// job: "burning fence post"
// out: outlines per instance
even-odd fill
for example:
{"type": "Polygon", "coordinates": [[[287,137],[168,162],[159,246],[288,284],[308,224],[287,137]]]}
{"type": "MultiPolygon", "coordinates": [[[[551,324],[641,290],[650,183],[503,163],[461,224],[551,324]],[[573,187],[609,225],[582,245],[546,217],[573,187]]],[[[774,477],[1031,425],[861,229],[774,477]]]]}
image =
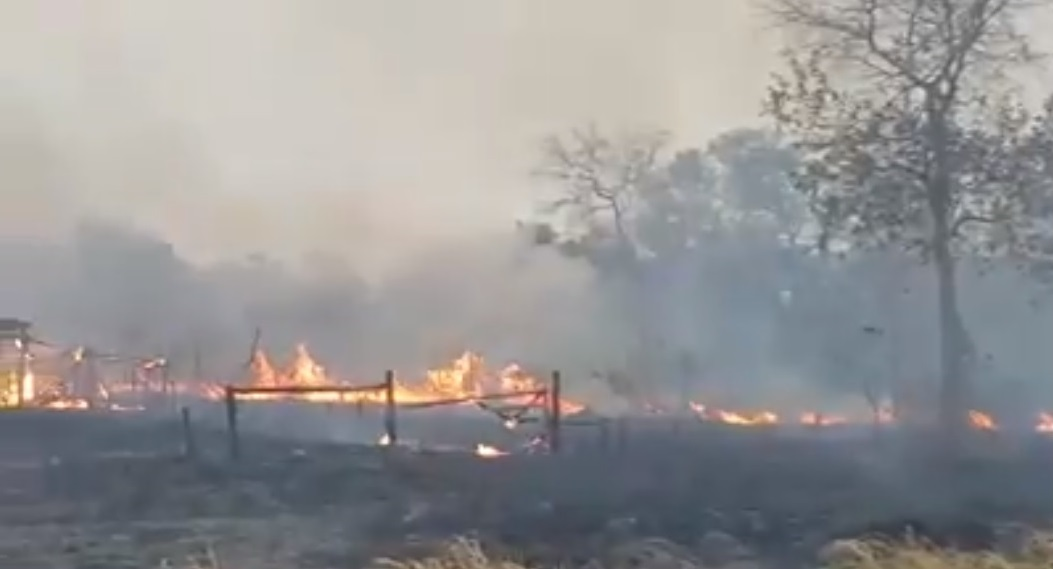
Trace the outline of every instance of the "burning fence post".
{"type": "Polygon", "coordinates": [[[30,336],[28,332],[28,326],[20,326],[18,330],[18,340],[17,344],[18,350],[18,386],[17,401],[18,407],[24,407],[27,401],[27,391],[31,391],[32,387],[28,384],[30,380],[29,362],[30,360],[30,336]]]}
{"type": "Polygon", "coordinates": [[[395,395],[395,375],[393,370],[389,370],[385,371],[384,388],[385,401],[384,426],[387,444],[393,446],[397,444],[396,400],[395,395]]]}
{"type": "Polygon", "coordinates": [[[554,454],[558,454],[561,449],[561,375],[559,371],[553,371],[549,388],[547,391],[548,439],[550,451],[554,454]]]}
{"type": "Polygon", "coordinates": [[[178,407],[178,402],[177,395],[173,379],[171,375],[170,360],[166,357],[161,360],[160,366],[162,389],[168,407],[173,411],[178,407]]]}
{"type": "Polygon", "coordinates": [[[237,392],[235,387],[227,385],[225,389],[225,393],[226,415],[228,431],[230,456],[233,460],[237,460],[240,455],[240,449],[237,420],[237,392]]]}

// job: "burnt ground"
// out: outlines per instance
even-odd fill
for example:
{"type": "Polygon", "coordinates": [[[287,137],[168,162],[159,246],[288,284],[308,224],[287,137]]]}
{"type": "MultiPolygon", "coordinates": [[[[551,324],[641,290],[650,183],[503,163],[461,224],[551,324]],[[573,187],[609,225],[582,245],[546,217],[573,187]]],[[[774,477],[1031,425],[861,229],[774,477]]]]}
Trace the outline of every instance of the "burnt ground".
{"type": "MultiPolygon", "coordinates": [[[[298,429],[299,441],[244,435],[241,460],[229,460],[224,432],[203,423],[194,426],[199,457],[183,457],[180,423],[128,414],[9,412],[0,415],[0,567],[68,567],[108,569],[159,567],[166,558],[177,567],[193,556],[217,554],[239,569],[360,567],[376,555],[401,555],[458,535],[471,535],[497,548],[508,548],[535,560],[562,561],[572,566],[633,538],[661,537],[688,548],[701,548],[716,535],[733,537],[757,558],[788,566],[808,564],[822,545],[835,538],[874,532],[898,535],[909,526],[926,537],[962,547],[990,547],[997,524],[1018,522],[1041,527],[1053,518],[1053,440],[1031,435],[979,437],[970,458],[939,466],[916,440],[888,432],[878,440],[866,432],[768,432],[686,425],[631,423],[624,448],[601,448],[592,431],[567,432],[569,451],[561,456],[517,455],[484,460],[468,452],[383,449],[368,445],[304,442],[310,429],[298,429]]],[[[408,439],[415,432],[455,440],[482,432],[497,444],[500,431],[471,419],[435,416],[405,422],[408,439]]],[[[359,429],[367,439],[374,433],[371,427],[359,429]]]]}

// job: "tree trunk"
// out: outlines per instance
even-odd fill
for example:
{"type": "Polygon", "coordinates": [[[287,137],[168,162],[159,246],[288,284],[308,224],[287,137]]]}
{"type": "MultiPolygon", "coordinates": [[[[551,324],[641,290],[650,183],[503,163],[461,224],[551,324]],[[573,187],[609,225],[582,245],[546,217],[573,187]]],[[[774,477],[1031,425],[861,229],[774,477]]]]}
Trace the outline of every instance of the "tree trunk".
{"type": "Polygon", "coordinates": [[[959,309],[955,265],[947,240],[942,243],[934,243],[933,265],[935,270],[937,286],[941,373],[939,395],[940,422],[949,443],[954,444],[961,439],[967,425],[970,379],[968,375],[966,333],[959,309]]]}
{"type": "Polygon", "coordinates": [[[969,377],[966,362],[966,333],[959,310],[955,260],[952,248],[953,235],[952,224],[953,215],[952,200],[953,187],[950,157],[950,140],[948,122],[952,112],[952,101],[939,94],[929,93],[927,115],[929,126],[929,141],[933,159],[931,175],[927,190],[933,225],[930,245],[937,286],[941,373],[939,395],[939,415],[947,450],[953,452],[962,440],[967,424],[969,377]]]}

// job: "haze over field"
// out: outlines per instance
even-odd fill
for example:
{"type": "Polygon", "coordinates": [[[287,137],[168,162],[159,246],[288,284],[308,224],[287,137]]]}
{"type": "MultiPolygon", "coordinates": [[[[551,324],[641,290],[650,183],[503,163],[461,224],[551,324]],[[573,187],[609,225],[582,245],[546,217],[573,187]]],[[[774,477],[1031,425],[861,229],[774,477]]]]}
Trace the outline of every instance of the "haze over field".
{"type": "MultiPolygon", "coordinates": [[[[5,211],[0,258],[10,277],[0,287],[0,312],[33,318],[44,336],[129,350],[187,354],[193,344],[209,344],[216,374],[228,373],[259,324],[269,345],[286,351],[306,340],[324,363],[363,372],[438,362],[469,346],[495,356],[579,371],[624,367],[630,332],[613,286],[588,265],[532,246],[515,231],[515,221],[530,214],[543,194],[530,173],[542,138],[593,121],[605,130],[660,128],[674,132],[676,147],[705,147],[711,138],[738,127],[764,126],[757,115],[780,40],[743,0],[414,1],[230,0],[11,0],[0,4],[0,179],[5,211]]],[[[787,347],[773,332],[775,315],[757,300],[775,298],[783,285],[752,293],[742,283],[768,282],[780,271],[753,244],[719,251],[696,267],[706,279],[652,283],[649,298],[666,323],[689,313],[693,323],[671,323],[663,339],[667,370],[676,353],[691,353],[708,375],[728,378],[775,377],[785,385],[822,383],[840,372],[813,362],[790,371],[775,353],[787,347]]],[[[999,353],[999,375],[1036,377],[1053,372],[1049,356],[1019,339],[1049,337],[1048,319],[1020,302],[980,334],[986,351],[999,353]]],[[[858,302],[859,314],[807,316],[817,335],[840,337],[887,312],[858,302]]],[[[1007,293],[1030,300],[1034,286],[1012,274],[978,287],[971,311],[980,314],[1007,293]]],[[[904,363],[918,375],[930,375],[935,365],[922,344],[904,363]]],[[[908,330],[932,325],[928,312],[908,313],[908,330]]],[[[910,277],[914,292],[928,287],[924,271],[910,277]]],[[[873,355],[869,339],[856,339],[851,348],[873,355]]],[[[856,284],[873,280],[866,271],[845,278],[856,284]]],[[[931,308],[920,291],[909,301],[931,308]]],[[[1049,18],[1032,23],[1036,30],[1053,24],[1049,18]]]]}
{"type": "Polygon", "coordinates": [[[295,1],[46,0],[5,2],[0,9],[0,69],[5,87],[1,110],[6,132],[34,157],[6,176],[5,192],[18,194],[21,209],[64,224],[84,211],[135,221],[162,232],[189,253],[206,258],[258,250],[294,254],[314,248],[340,252],[364,268],[385,267],[440,238],[506,230],[510,219],[533,203],[525,172],[532,166],[537,140],[548,133],[590,120],[612,125],[651,125],[674,129],[690,141],[755,119],[773,49],[744,2],[661,1],[485,2],[476,0],[371,2],[295,1]]]}

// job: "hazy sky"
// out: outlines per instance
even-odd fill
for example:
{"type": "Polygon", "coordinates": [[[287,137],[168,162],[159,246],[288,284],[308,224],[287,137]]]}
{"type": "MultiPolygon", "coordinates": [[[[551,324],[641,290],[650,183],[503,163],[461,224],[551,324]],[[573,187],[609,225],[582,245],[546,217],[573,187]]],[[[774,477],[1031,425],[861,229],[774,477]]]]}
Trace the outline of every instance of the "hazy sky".
{"type": "Polygon", "coordinates": [[[529,209],[531,190],[527,175],[537,140],[546,133],[594,120],[605,125],[655,125],[672,129],[692,141],[754,119],[775,51],[769,32],[759,28],[748,0],[87,0],[2,0],[0,6],[0,158],[8,216],[28,213],[34,221],[4,224],[7,236],[60,227],[85,210],[124,216],[161,231],[192,254],[211,257],[255,249],[288,253],[314,248],[336,250],[367,266],[376,266],[442,238],[511,226],[516,215],[529,209]]]}
{"type": "MultiPolygon", "coordinates": [[[[594,119],[602,124],[657,125],[700,137],[753,118],[766,79],[770,48],[752,22],[749,1],[732,0],[7,0],[0,3],[0,146],[6,150],[4,198],[18,196],[16,211],[34,215],[33,228],[54,227],[85,210],[128,216],[160,230],[194,254],[212,256],[258,248],[289,252],[314,247],[340,250],[371,265],[441,238],[507,227],[530,203],[529,169],[538,137],[594,119]],[[365,241],[384,245],[370,256],[365,241]]],[[[31,227],[7,224],[6,235],[24,235],[31,227]]]]}

